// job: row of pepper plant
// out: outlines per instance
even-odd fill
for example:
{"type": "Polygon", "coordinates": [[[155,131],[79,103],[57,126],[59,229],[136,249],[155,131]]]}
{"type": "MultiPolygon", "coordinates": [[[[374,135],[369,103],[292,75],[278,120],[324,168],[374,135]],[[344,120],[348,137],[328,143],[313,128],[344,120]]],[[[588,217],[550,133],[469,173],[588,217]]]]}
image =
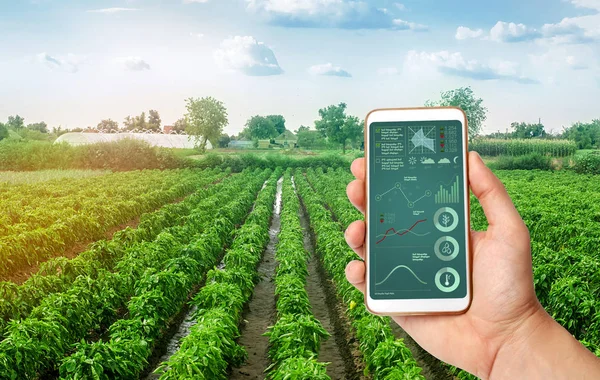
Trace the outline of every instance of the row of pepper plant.
{"type": "MultiPolygon", "coordinates": [[[[415,360],[411,352],[406,346],[402,339],[395,339],[390,326],[389,318],[376,316],[368,312],[364,304],[363,294],[351,285],[345,277],[345,267],[351,261],[357,259],[356,255],[348,246],[344,238],[344,232],[340,223],[334,220],[334,216],[330,210],[324,206],[323,200],[330,196],[325,193],[340,191],[330,186],[326,192],[315,192],[304,175],[298,170],[295,175],[297,188],[309,215],[311,228],[316,238],[316,250],[321,259],[327,273],[332,277],[338,296],[346,307],[346,312],[359,343],[359,347],[363,355],[365,364],[365,374],[371,374],[374,379],[425,379],[421,374],[422,370],[415,360]]],[[[317,180],[313,178],[316,188],[319,184],[317,180]]]]}
{"type": "MultiPolygon", "coordinates": [[[[7,281],[0,282],[0,337],[3,336],[6,325],[10,320],[25,318],[34,307],[38,305],[41,300],[51,294],[65,291],[77,277],[83,275],[95,277],[100,269],[113,270],[114,265],[123,255],[126,249],[137,243],[145,241],[152,241],[164,229],[175,226],[184,225],[185,218],[196,208],[200,210],[206,207],[213,207],[221,198],[220,193],[229,192],[233,195],[237,184],[245,180],[238,176],[232,176],[213,186],[205,185],[179,203],[168,204],[153,212],[143,214],[140,218],[140,222],[137,228],[133,229],[128,227],[114,234],[111,240],[101,240],[91,245],[89,249],[83,252],[73,259],[62,257],[53,258],[41,265],[39,271],[20,285],[7,281]]],[[[215,177],[209,176],[202,181],[207,184],[211,184],[215,177]]],[[[227,176],[230,171],[224,171],[227,176]]],[[[196,175],[203,175],[202,171],[196,175]]]]}
{"type": "Polygon", "coordinates": [[[270,170],[243,173],[248,183],[237,185],[237,194],[230,202],[223,204],[215,203],[215,208],[201,210],[209,215],[198,224],[194,218],[187,218],[185,226],[176,226],[160,233],[154,241],[137,243],[128,249],[114,267],[114,272],[101,268],[95,277],[79,276],[66,291],[49,295],[23,320],[11,321],[8,325],[5,338],[0,342],[0,378],[30,378],[56,372],[61,361],[71,352],[73,343],[90,337],[90,331],[100,334],[119,317],[118,311],[127,305],[129,298],[135,295],[146,272],[164,268],[168,261],[182,256],[182,249],[198,251],[189,255],[201,261],[214,255],[214,249],[222,250],[221,242],[229,237],[237,224],[243,220],[244,211],[251,207],[255,195],[270,174],[270,170]],[[190,235],[191,231],[203,232],[190,235]]]}
{"type": "MultiPolygon", "coordinates": [[[[101,239],[109,229],[129,221],[143,213],[148,212],[191,193],[198,188],[223,177],[223,174],[211,170],[203,175],[191,170],[149,174],[155,181],[150,181],[141,174],[130,176],[129,181],[111,182],[106,179],[119,180],[109,175],[88,179],[74,182],[85,182],[79,185],[88,187],[74,194],[60,197],[54,203],[47,201],[53,194],[49,189],[62,186],[62,182],[44,186],[44,191],[30,191],[24,190],[24,199],[13,199],[1,202],[6,208],[0,212],[0,219],[4,219],[7,226],[4,231],[5,235],[0,237],[0,278],[31,265],[35,265],[48,259],[62,254],[77,243],[101,239]],[[29,206],[29,197],[36,197],[43,205],[29,206]],[[94,188],[97,178],[103,178],[102,187],[94,188]]],[[[36,188],[44,185],[37,184],[32,186],[36,188]]]]}
{"type": "MultiPolygon", "coordinates": [[[[578,174],[564,171],[555,173],[499,171],[498,174],[530,232],[535,288],[538,298],[549,314],[594,353],[600,356],[600,272],[600,194],[598,187],[598,176],[578,174]]],[[[474,197],[471,201],[471,219],[474,226],[478,230],[487,228],[487,221],[480,205],[474,197]]]]}
{"type": "Polygon", "coordinates": [[[154,372],[160,375],[160,379],[182,379],[187,378],[216,380],[227,379],[228,367],[240,365],[247,357],[247,353],[236,341],[240,334],[239,325],[244,305],[247,303],[259,278],[257,270],[262,254],[270,239],[269,230],[277,188],[277,180],[283,172],[278,167],[257,199],[254,208],[242,227],[238,230],[231,246],[226,252],[221,265],[209,271],[205,285],[190,303],[196,310],[192,317],[195,323],[191,328],[190,334],[181,340],[179,349],[166,361],[160,364],[154,372]]]}
{"type": "MultiPolygon", "coordinates": [[[[76,353],[64,360],[61,369],[61,377],[75,379],[87,378],[95,376],[105,379],[128,379],[138,377],[148,364],[148,359],[151,355],[155,344],[170,321],[183,307],[193,287],[199,284],[207,270],[218,263],[223,247],[231,243],[232,233],[226,229],[219,230],[209,228],[200,237],[183,248],[180,256],[167,262],[158,270],[150,269],[144,272],[141,279],[135,286],[135,293],[127,305],[128,318],[119,320],[110,327],[107,341],[79,344],[76,353]],[[193,249],[200,244],[204,249],[193,249]]],[[[247,187],[240,202],[233,203],[218,210],[216,214],[216,220],[222,218],[237,223],[243,220],[254,202],[256,193],[265,180],[258,176],[245,183],[247,187]]]]}
{"type": "Polygon", "coordinates": [[[317,358],[322,340],[331,336],[313,315],[307,292],[305,288],[308,274],[308,266],[307,262],[310,256],[304,247],[303,230],[300,223],[299,214],[300,208],[299,201],[291,182],[291,169],[288,169],[284,177],[282,192],[281,228],[279,233],[275,256],[277,263],[275,286],[277,317],[276,323],[264,334],[269,337],[269,344],[268,355],[272,363],[266,370],[269,379],[277,380],[290,379],[323,380],[330,379],[326,372],[327,363],[318,362],[317,358]]]}

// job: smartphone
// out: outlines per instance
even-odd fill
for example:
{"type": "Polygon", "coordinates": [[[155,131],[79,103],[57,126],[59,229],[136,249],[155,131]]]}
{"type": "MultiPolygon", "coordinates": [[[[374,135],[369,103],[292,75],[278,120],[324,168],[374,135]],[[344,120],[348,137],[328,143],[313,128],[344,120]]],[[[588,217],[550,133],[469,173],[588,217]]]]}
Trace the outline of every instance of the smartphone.
{"type": "Polygon", "coordinates": [[[366,196],[365,222],[367,227],[365,241],[366,285],[365,302],[368,310],[375,315],[392,315],[462,314],[471,306],[472,286],[468,179],[467,120],[465,113],[458,107],[425,107],[421,108],[379,109],[371,111],[365,120],[366,196]]]}

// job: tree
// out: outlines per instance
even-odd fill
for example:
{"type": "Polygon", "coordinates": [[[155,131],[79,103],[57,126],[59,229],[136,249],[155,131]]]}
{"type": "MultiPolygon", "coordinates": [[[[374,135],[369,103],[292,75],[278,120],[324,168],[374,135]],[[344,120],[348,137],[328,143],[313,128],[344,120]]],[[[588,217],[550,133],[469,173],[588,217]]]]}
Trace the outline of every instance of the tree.
{"type": "Polygon", "coordinates": [[[345,123],[345,128],[349,134],[349,138],[354,148],[358,147],[364,140],[364,121],[361,121],[358,117],[352,116],[347,116],[345,123]]]}
{"type": "Polygon", "coordinates": [[[27,125],[26,129],[33,131],[37,131],[43,133],[48,133],[48,127],[46,123],[42,121],[42,122],[35,123],[27,125]]]}
{"type": "Polygon", "coordinates": [[[8,129],[5,124],[1,123],[0,124],[0,141],[9,137],[9,133],[8,129]]]}
{"type": "Polygon", "coordinates": [[[589,123],[578,122],[569,127],[564,130],[561,137],[564,138],[575,141],[577,144],[579,149],[583,149],[600,148],[600,119],[596,119],[589,123]]]}
{"type": "Polygon", "coordinates": [[[18,115],[14,116],[9,116],[8,119],[6,126],[7,127],[16,131],[21,129],[24,128],[24,119],[18,115]]]}
{"type": "Polygon", "coordinates": [[[186,104],[187,112],[185,116],[188,126],[186,130],[190,135],[194,136],[197,144],[199,143],[199,147],[202,152],[206,149],[206,142],[210,141],[213,146],[217,146],[218,139],[222,133],[223,129],[228,123],[228,118],[227,111],[223,103],[211,97],[205,97],[200,99],[190,98],[186,100],[186,104]]]}
{"type": "Polygon", "coordinates": [[[298,134],[302,132],[309,131],[310,129],[309,127],[302,125],[298,128],[299,129],[294,132],[297,134],[298,134]]]}
{"type": "Polygon", "coordinates": [[[149,113],[148,121],[147,125],[148,129],[149,129],[156,132],[160,132],[161,130],[161,119],[159,114],[158,111],[154,110],[150,110],[149,113]]]}
{"type": "Polygon", "coordinates": [[[145,112],[142,112],[140,116],[135,117],[135,126],[138,130],[142,131],[141,130],[147,129],[148,125],[147,127],[146,115],[145,112]]]}
{"type": "Polygon", "coordinates": [[[136,120],[130,116],[128,116],[123,120],[124,130],[129,131],[131,131],[135,129],[136,127],[136,120]]]}
{"type": "Polygon", "coordinates": [[[111,119],[104,119],[97,125],[97,129],[100,130],[108,130],[106,131],[114,130],[118,130],[119,126],[118,122],[114,121],[111,119]]]}
{"type": "Polygon", "coordinates": [[[71,130],[71,131],[64,129],[60,125],[57,127],[53,127],[52,130],[52,134],[54,134],[56,138],[64,134],[71,132],[75,132],[75,130],[71,130]]]}
{"type": "Polygon", "coordinates": [[[251,117],[246,123],[245,126],[248,132],[242,132],[246,135],[251,139],[269,139],[277,137],[279,134],[272,120],[267,117],[260,116],[256,115],[251,117]]]}
{"type": "Polygon", "coordinates": [[[175,122],[173,126],[173,131],[180,133],[185,132],[187,128],[187,123],[185,118],[181,118],[175,122]]]}
{"type": "Polygon", "coordinates": [[[345,153],[346,147],[348,140],[355,141],[360,138],[364,129],[356,117],[346,115],[345,112],[347,106],[344,102],[337,105],[332,105],[319,110],[320,120],[315,121],[315,126],[317,130],[331,142],[342,144],[343,153],[345,153]]]}
{"type": "Polygon", "coordinates": [[[311,130],[305,126],[301,126],[296,133],[298,139],[297,144],[299,147],[311,149],[319,148],[323,148],[327,147],[327,142],[324,136],[320,132],[315,130],[311,130]]]}
{"type": "Polygon", "coordinates": [[[511,130],[513,128],[512,137],[516,138],[527,139],[539,137],[545,137],[546,133],[543,125],[539,123],[534,124],[530,124],[523,122],[515,122],[511,123],[511,130]]]}
{"type": "Polygon", "coordinates": [[[247,127],[240,131],[236,139],[239,140],[252,140],[249,129],[247,127]]]}
{"type": "Polygon", "coordinates": [[[219,148],[226,148],[231,140],[230,136],[226,134],[221,134],[220,138],[219,136],[218,144],[219,148]]]}
{"type": "Polygon", "coordinates": [[[273,136],[276,137],[282,133],[286,130],[285,123],[285,118],[281,115],[268,115],[266,118],[270,121],[271,121],[277,132],[277,136],[273,136]]]}
{"type": "Polygon", "coordinates": [[[425,104],[426,107],[443,106],[452,106],[461,108],[466,113],[468,124],[469,139],[479,134],[487,117],[487,113],[488,109],[482,105],[483,101],[481,98],[476,98],[471,88],[469,86],[456,89],[441,93],[441,99],[437,101],[428,100],[425,104]]]}

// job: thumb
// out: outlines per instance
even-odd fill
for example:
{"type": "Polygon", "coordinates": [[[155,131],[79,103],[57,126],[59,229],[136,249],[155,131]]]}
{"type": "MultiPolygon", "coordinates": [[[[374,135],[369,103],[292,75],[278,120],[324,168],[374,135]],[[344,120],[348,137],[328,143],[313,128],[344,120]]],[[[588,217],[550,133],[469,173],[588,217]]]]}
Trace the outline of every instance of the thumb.
{"type": "Polygon", "coordinates": [[[468,169],[469,183],[471,189],[473,193],[478,199],[483,209],[489,224],[489,230],[492,232],[513,232],[522,231],[524,225],[523,221],[515,207],[503,184],[484,163],[477,152],[469,152],[469,165],[468,169]]]}

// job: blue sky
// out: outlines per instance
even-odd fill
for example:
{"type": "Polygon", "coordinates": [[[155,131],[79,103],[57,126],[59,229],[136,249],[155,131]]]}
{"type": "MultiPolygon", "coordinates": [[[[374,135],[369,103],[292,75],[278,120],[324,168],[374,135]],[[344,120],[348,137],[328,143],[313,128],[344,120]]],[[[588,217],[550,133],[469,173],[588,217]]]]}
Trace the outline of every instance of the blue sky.
{"type": "Polygon", "coordinates": [[[600,0],[531,0],[492,2],[469,0],[444,1],[438,0],[117,0],[102,1],[62,0],[5,0],[0,3],[0,121],[18,113],[29,122],[46,121],[50,126],[85,127],[108,117],[121,123],[126,116],[157,108],[165,124],[171,124],[185,113],[185,98],[211,96],[223,101],[230,112],[227,133],[239,133],[248,117],[258,114],[283,114],[290,130],[315,122],[319,108],[346,101],[349,112],[363,118],[371,108],[420,106],[428,99],[438,98],[441,91],[469,85],[489,109],[485,132],[504,130],[514,121],[536,122],[540,117],[548,129],[557,131],[572,123],[599,118],[600,80],[600,0]]]}

